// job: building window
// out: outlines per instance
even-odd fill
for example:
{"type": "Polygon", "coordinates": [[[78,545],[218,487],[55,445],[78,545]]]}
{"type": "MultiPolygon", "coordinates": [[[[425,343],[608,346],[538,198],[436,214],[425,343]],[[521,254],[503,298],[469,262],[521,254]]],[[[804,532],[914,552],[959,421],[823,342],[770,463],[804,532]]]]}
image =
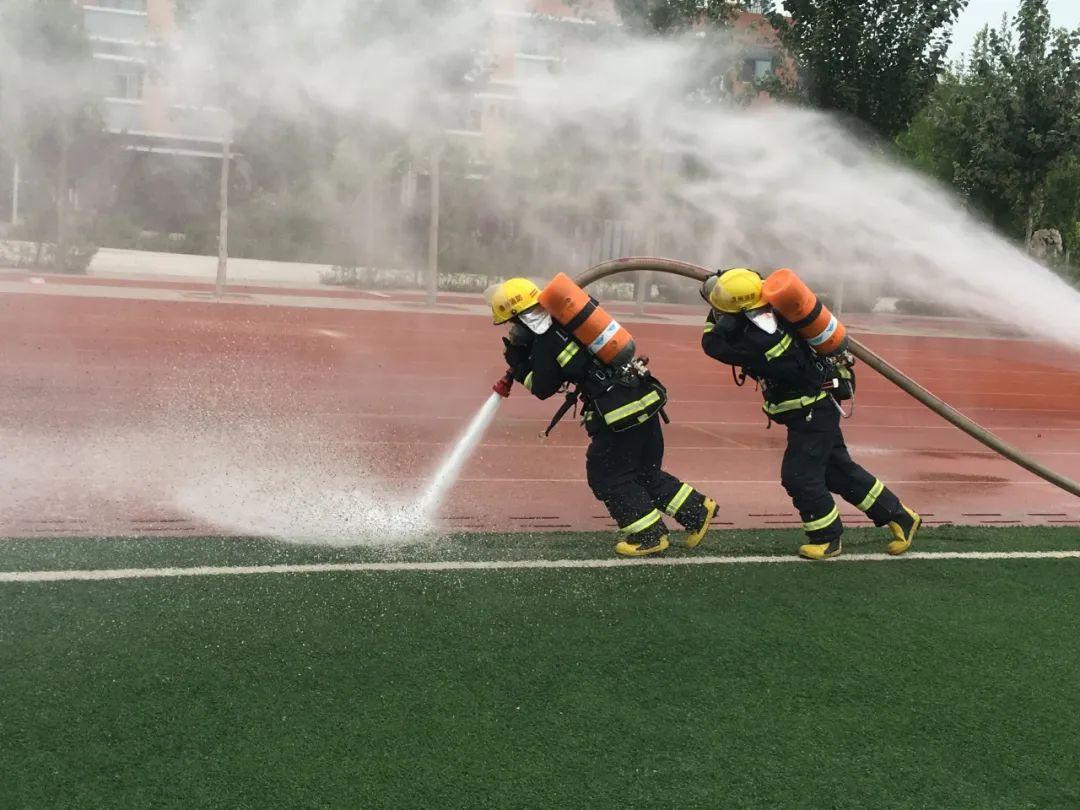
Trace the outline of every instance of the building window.
{"type": "Polygon", "coordinates": [[[557,56],[558,49],[556,42],[547,24],[539,20],[530,20],[523,23],[519,31],[519,37],[517,45],[517,52],[545,56],[557,56]]]}
{"type": "Polygon", "coordinates": [[[147,12],[147,0],[93,0],[87,4],[103,8],[112,8],[130,11],[147,12]]]}
{"type": "Polygon", "coordinates": [[[532,82],[551,82],[559,67],[557,60],[552,58],[538,57],[519,53],[515,55],[514,72],[514,80],[525,83],[532,82]]]}
{"type": "Polygon", "coordinates": [[[143,75],[141,71],[124,69],[114,74],[113,80],[112,97],[137,100],[142,98],[143,82],[143,75]]]}
{"type": "Polygon", "coordinates": [[[772,58],[749,58],[744,61],[740,75],[740,79],[745,82],[759,81],[772,75],[774,71],[774,66],[772,58]]]}

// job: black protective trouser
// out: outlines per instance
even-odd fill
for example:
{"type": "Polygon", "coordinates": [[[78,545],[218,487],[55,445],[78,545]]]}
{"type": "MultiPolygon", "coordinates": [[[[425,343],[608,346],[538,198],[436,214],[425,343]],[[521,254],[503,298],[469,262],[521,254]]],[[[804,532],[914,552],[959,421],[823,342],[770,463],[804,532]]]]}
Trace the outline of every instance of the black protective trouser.
{"type": "Polygon", "coordinates": [[[596,497],[604,503],[622,533],[632,542],[644,542],[668,533],[660,512],[673,516],[681,525],[692,530],[700,528],[706,516],[703,495],[662,469],[664,442],[659,416],[655,416],[639,426],[616,433],[602,427],[594,433],[586,455],[586,470],[588,483],[596,497]]]}
{"type": "Polygon", "coordinates": [[[783,423],[788,429],[788,441],[782,464],[781,481],[801,516],[807,534],[814,543],[829,542],[842,536],[843,526],[832,493],[836,494],[868,515],[878,527],[885,525],[901,513],[902,507],[896,495],[850,457],[840,426],[840,414],[833,401],[828,398],[813,407],[785,416],[783,423]]]}

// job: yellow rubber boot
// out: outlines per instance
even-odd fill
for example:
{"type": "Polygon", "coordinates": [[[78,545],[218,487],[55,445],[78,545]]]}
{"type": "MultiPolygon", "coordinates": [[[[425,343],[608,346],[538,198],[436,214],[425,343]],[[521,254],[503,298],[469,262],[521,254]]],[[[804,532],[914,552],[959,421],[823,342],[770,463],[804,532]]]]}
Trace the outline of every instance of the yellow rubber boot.
{"type": "Polygon", "coordinates": [[[824,560],[834,558],[840,555],[842,551],[842,541],[838,538],[828,543],[813,544],[813,543],[801,545],[799,549],[799,555],[804,558],[812,560],[824,560]]]}
{"type": "Polygon", "coordinates": [[[892,538],[888,545],[888,553],[892,555],[901,555],[908,551],[922,523],[920,515],[907,507],[902,505],[903,510],[910,518],[910,526],[907,520],[900,522],[892,521],[888,525],[892,538]]]}
{"type": "Polygon", "coordinates": [[[689,549],[694,549],[701,543],[707,532],[718,507],[717,503],[713,499],[706,497],[704,500],[704,505],[706,509],[706,515],[699,529],[689,534],[685,543],[685,547],[689,549]]]}
{"type": "Polygon", "coordinates": [[[635,543],[625,540],[618,543],[615,549],[616,553],[622,556],[633,557],[641,557],[658,554],[668,549],[670,544],[667,535],[664,535],[659,538],[651,541],[646,541],[639,543],[635,543]]]}

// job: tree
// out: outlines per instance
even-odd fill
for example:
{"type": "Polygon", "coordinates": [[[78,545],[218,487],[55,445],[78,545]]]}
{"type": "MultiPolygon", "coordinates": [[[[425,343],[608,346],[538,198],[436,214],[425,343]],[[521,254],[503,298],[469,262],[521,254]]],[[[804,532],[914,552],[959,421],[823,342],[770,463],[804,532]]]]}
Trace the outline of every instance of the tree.
{"type": "Polygon", "coordinates": [[[1075,241],[1075,186],[1080,145],[1080,31],[1052,30],[1045,0],[1022,0],[1016,17],[1005,21],[999,31],[985,29],[976,39],[969,62],[947,71],[911,127],[897,139],[900,149],[918,165],[954,187],[1000,228],[1015,237],[1030,236],[1036,226],[1053,226],[1075,241]]]}
{"type": "Polygon", "coordinates": [[[705,25],[727,24],[739,11],[739,5],[725,0],[615,0],[615,6],[625,25],[640,33],[651,33],[668,34],[681,32],[705,25]]]}
{"type": "Polygon", "coordinates": [[[1080,149],[1061,159],[1052,166],[1043,185],[1044,208],[1041,215],[1042,221],[1061,232],[1065,246],[1071,258],[1076,260],[1074,274],[1080,277],[1080,149]]]}
{"type": "Polygon", "coordinates": [[[988,47],[975,66],[977,72],[991,78],[1005,102],[986,133],[999,148],[999,158],[1015,179],[1008,191],[1016,209],[1026,217],[1026,235],[1030,239],[1036,215],[1045,198],[1045,182],[1052,166],[1080,145],[1080,32],[1052,31],[1046,0],[1022,0],[1014,25],[1017,35],[1015,47],[1011,37],[991,30],[988,40],[988,47]]]}
{"type": "Polygon", "coordinates": [[[782,7],[789,17],[777,12],[772,2],[767,4],[766,17],[775,28],[785,48],[797,63],[800,77],[798,95],[815,107],[853,116],[890,141],[910,123],[935,85],[951,41],[951,28],[969,0],[783,0],[782,7]]]}
{"type": "Polygon", "coordinates": [[[91,83],[94,75],[81,7],[66,0],[3,0],[0,5],[0,85],[3,95],[0,116],[6,142],[12,144],[17,157],[51,180],[55,216],[56,268],[61,271],[69,269],[70,218],[69,203],[73,146],[101,131],[101,120],[94,107],[95,97],[91,83]]]}

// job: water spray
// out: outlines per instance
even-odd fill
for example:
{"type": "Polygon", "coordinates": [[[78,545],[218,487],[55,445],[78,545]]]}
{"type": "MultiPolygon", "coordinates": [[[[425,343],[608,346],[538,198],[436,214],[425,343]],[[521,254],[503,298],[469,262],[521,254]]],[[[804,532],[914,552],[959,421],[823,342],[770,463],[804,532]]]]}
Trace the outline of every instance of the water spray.
{"type": "Polygon", "coordinates": [[[464,465],[480,442],[494,418],[503,400],[509,397],[512,385],[514,381],[512,371],[508,370],[492,387],[492,393],[457,440],[452,449],[432,477],[431,482],[419,504],[418,510],[421,515],[430,515],[440,507],[449,491],[457,479],[464,465]]]}
{"type": "MultiPolygon", "coordinates": [[[[1075,496],[1080,497],[1080,484],[1042,465],[958,411],[923,387],[854,338],[849,335],[849,352],[938,415],[995,452],[1048,482],[1075,496]]],[[[677,275],[703,282],[713,274],[705,268],[690,263],[667,259],[646,257],[632,257],[614,260],[596,265],[580,274],[576,280],[581,287],[616,274],[627,272],[659,272],[677,275]]]]}

